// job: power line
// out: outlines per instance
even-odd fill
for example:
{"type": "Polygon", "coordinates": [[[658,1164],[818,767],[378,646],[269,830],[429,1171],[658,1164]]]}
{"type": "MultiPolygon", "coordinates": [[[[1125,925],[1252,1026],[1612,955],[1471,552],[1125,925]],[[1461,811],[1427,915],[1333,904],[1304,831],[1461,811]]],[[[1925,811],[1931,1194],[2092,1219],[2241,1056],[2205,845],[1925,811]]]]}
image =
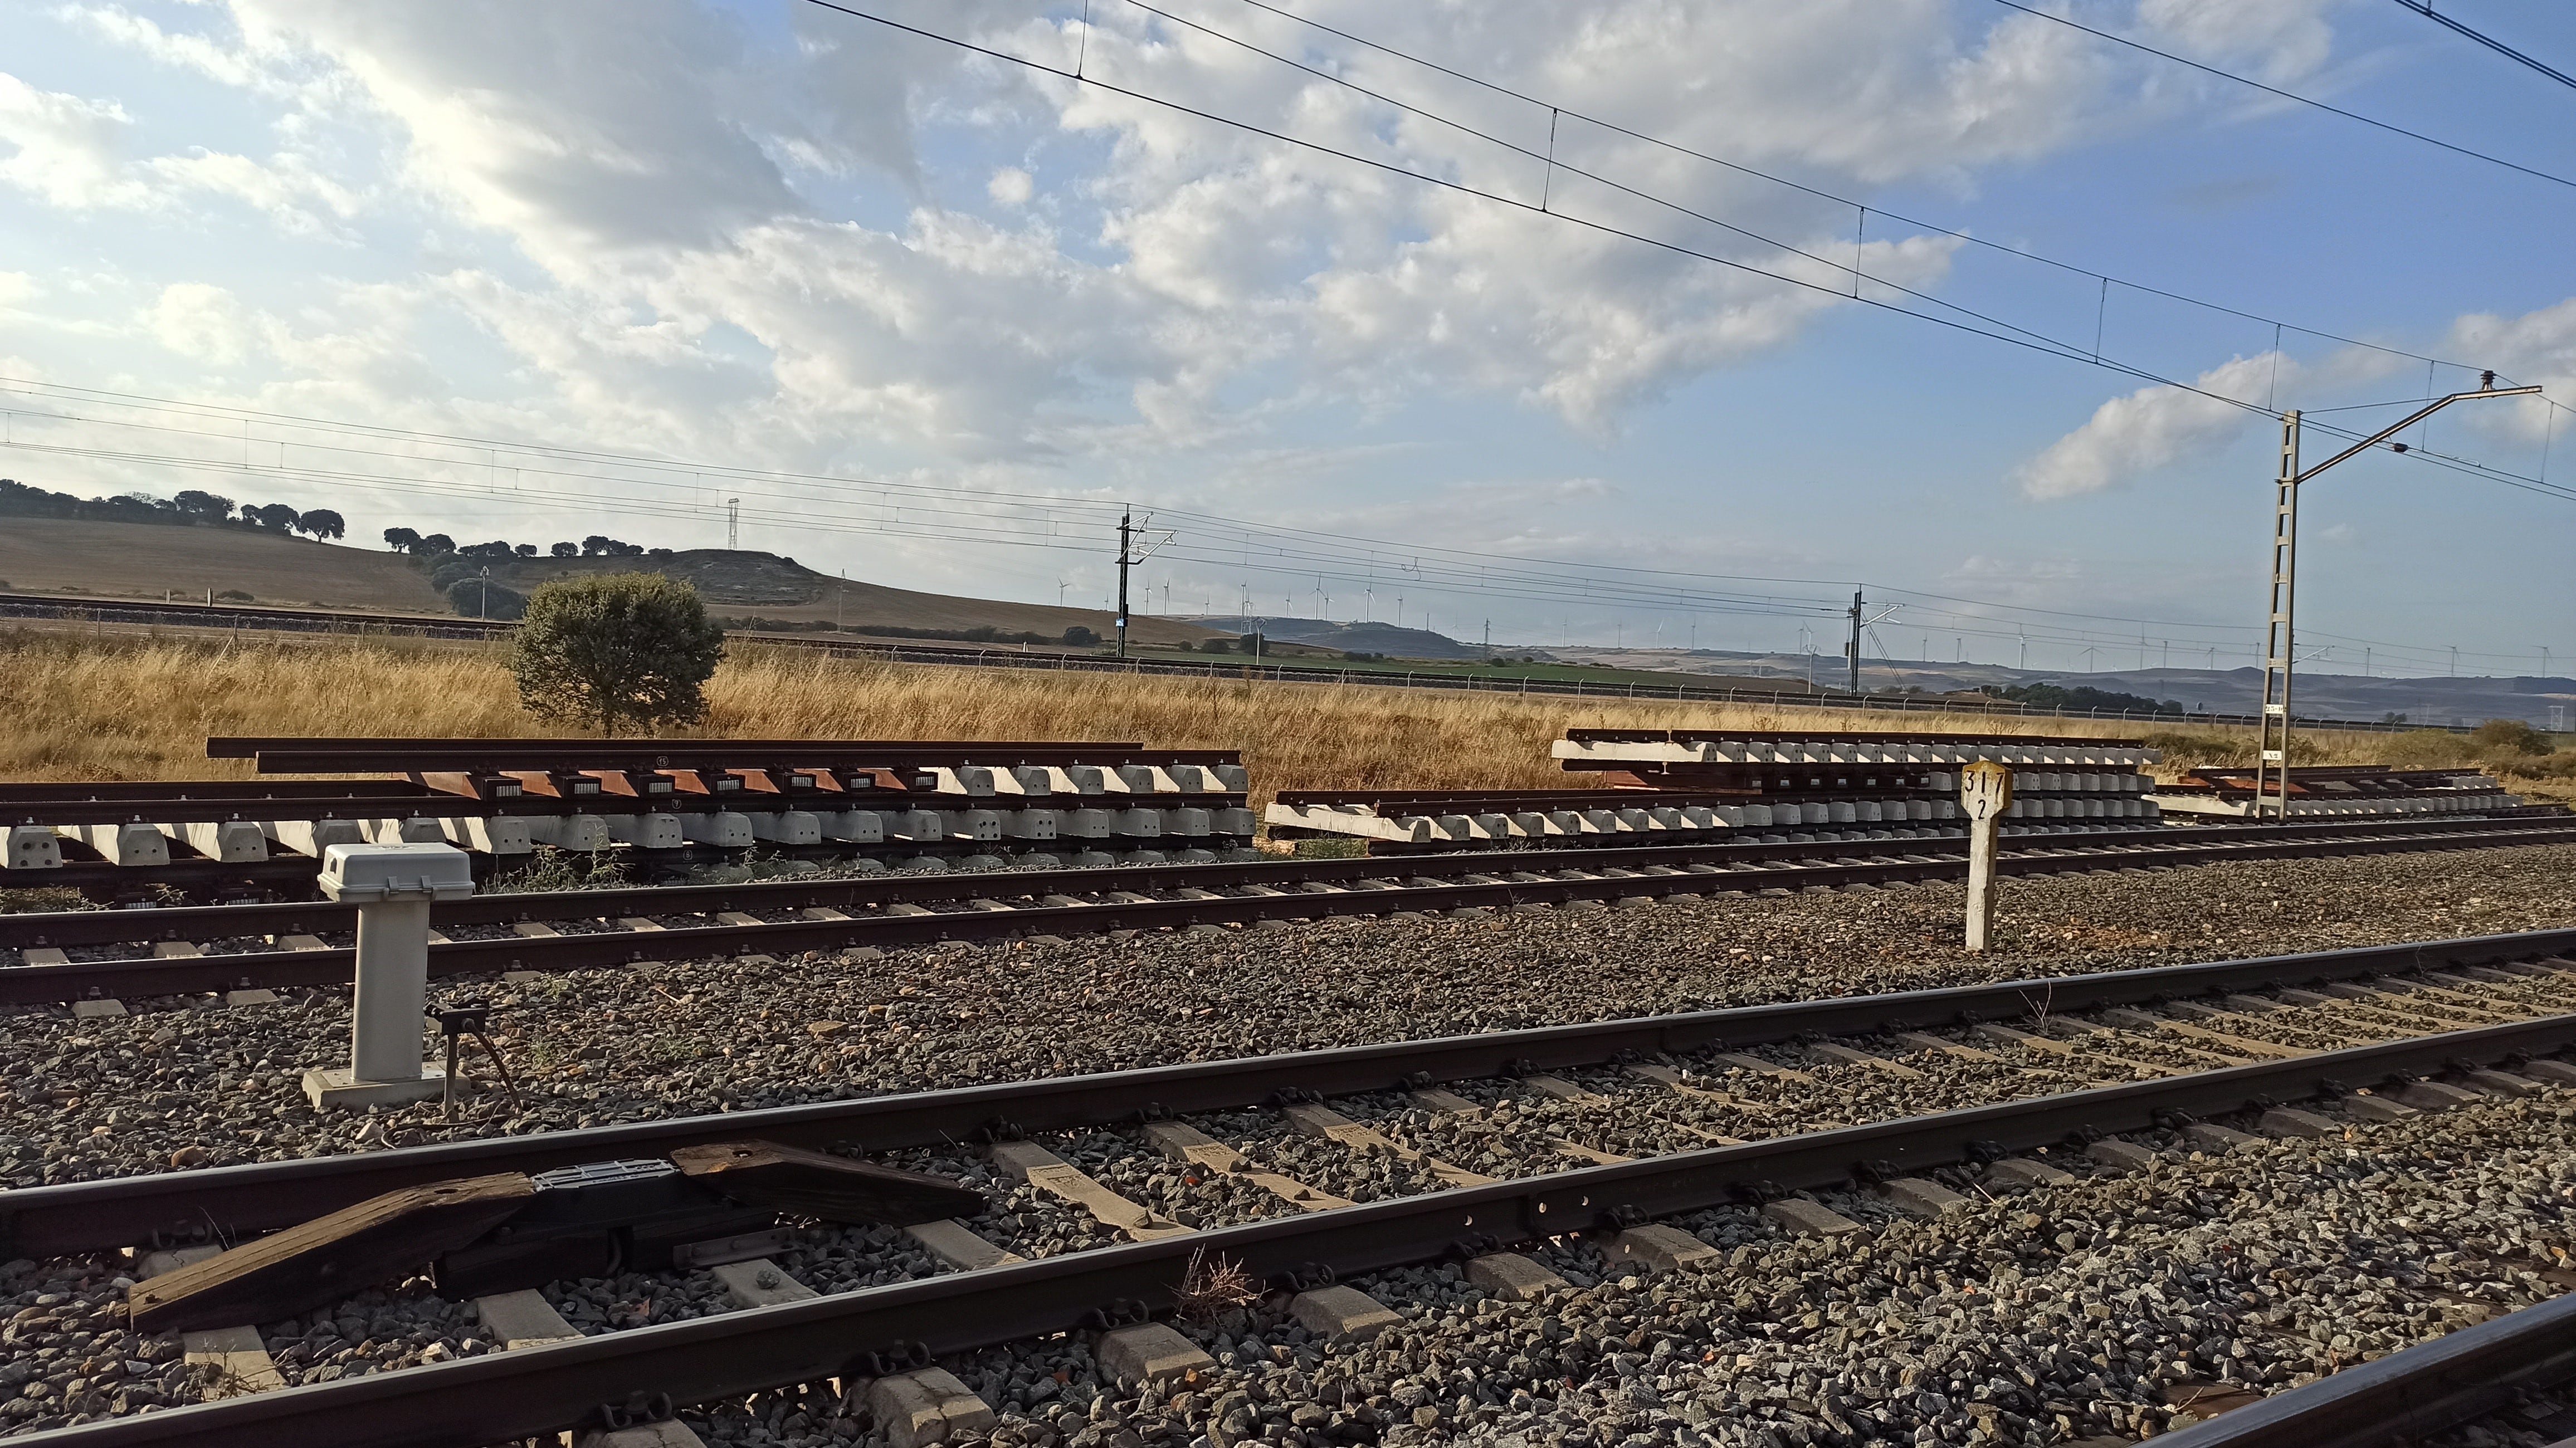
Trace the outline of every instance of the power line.
{"type": "MultiPolygon", "coordinates": [[[[2180,390],[2258,415],[2277,418],[2278,412],[2096,353],[1993,317],[1874,278],[1878,284],[2006,330],[1996,331],[1854,293],[1557,209],[1544,209],[1526,200],[1264,127],[955,37],[934,32],[831,0],[807,0],[810,4],[944,45],[1408,179],[1815,292],[2180,390]]],[[[2576,500],[2576,492],[2462,458],[2410,449],[2408,457],[2565,500],[2576,500]]],[[[1693,209],[1586,172],[1577,172],[1633,195],[1858,276],[1852,269],[1775,242],[1693,209]]],[[[1484,135],[1465,124],[1351,85],[1356,90],[1470,134],[1484,135]]],[[[1276,60],[1270,52],[1192,22],[1177,22],[1276,60]]],[[[1281,62],[1342,85],[1352,84],[1292,60],[1281,62]]],[[[1538,154],[1496,139],[1494,143],[1536,159],[1538,154]]],[[[2320,430],[2354,439],[2363,435],[2320,425],[2320,430]]],[[[1138,8],[1175,19],[1140,2],[1138,8]]],[[[1557,159],[1555,169],[1576,170],[1557,159]]]]}
{"type": "MultiPolygon", "coordinates": [[[[1217,114],[1192,105],[1143,92],[951,36],[943,35],[829,0],[807,0],[811,4],[898,31],[1178,113],[1450,191],[1572,224],[1589,230],[1886,311],[2192,393],[2260,415],[2278,416],[2270,410],[2067,344],[1954,304],[1927,298],[1937,305],[2008,329],[1996,332],[1849,292],[1560,210],[1544,210],[1525,200],[1217,114]]],[[[1660,198],[1647,198],[1733,231],[1742,229],[1660,198]]],[[[1906,289],[1873,277],[1877,284],[1899,292],[1906,289]]]]}
{"type": "MultiPolygon", "coordinates": [[[[1712,578],[1719,576],[1540,560],[1378,542],[1381,548],[1410,561],[1396,570],[1424,594],[1497,598],[1625,612],[1811,618],[1835,615],[1841,605],[1822,599],[1775,595],[1732,595],[1651,582],[1651,577],[1712,578]]],[[[481,482],[48,444],[12,437],[7,446],[26,452],[293,482],[455,498],[508,497],[523,503],[596,509],[622,515],[706,521],[707,509],[673,499],[626,499],[603,493],[597,483],[623,480],[522,468],[536,479],[559,477],[583,487],[545,485],[496,492],[481,482]]],[[[1363,586],[1382,577],[1375,562],[1353,561],[1347,535],[1280,529],[1207,515],[1166,513],[1210,525],[1206,538],[1173,537],[1169,556],[1202,565],[1213,576],[1250,572],[1363,586]],[[1321,539],[1322,549],[1299,541],[1321,539]]],[[[2082,622],[2161,628],[2189,647],[2243,648],[2238,626],[2079,613],[1882,587],[1881,592],[1958,604],[1925,612],[1954,633],[2000,640],[2020,638],[2068,648],[2127,646],[2131,637],[2082,622]],[[2079,620],[2076,627],[2044,624],[2036,635],[1997,614],[2079,620]]],[[[785,500],[777,506],[745,509],[752,521],[816,532],[1058,550],[1092,557],[1101,546],[1095,541],[964,509],[902,505],[893,519],[835,520],[785,500]]],[[[2400,654],[2439,658],[2419,646],[2355,639],[2400,654]]],[[[129,425],[58,415],[44,420],[110,426],[129,425]]],[[[237,436],[202,431],[193,435],[235,443],[237,436]]],[[[1075,510],[1123,507],[1077,500],[1075,510]]],[[[727,471],[699,464],[706,476],[723,480],[727,471]]],[[[2476,656],[2513,661],[2519,654],[2481,652],[2476,656]]],[[[1751,580],[1821,585],[1823,580],[1751,580]]]]}
{"type": "Polygon", "coordinates": [[[2196,61],[2012,0],[1993,0],[2007,8],[2230,81],[2416,141],[2563,186],[2576,188],[2576,181],[2385,122],[2196,61]]]}
{"type": "Polygon", "coordinates": [[[2548,77],[2562,84],[2576,87],[2575,78],[2517,49],[2436,11],[2428,0],[2396,0],[2400,5],[2548,77]]]}
{"type": "MultiPolygon", "coordinates": [[[[1455,554],[1453,556],[1480,557],[1490,562],[1439,565],[1434,571],[1437,582],[1431,585],[1436,591],[1482,592],[1494,596],[1580,602],[1613,608],[1664,608],[1666,606],[1688,611],[1763,613],[1803,616],[1809,613],[1830,612],[1831,606],[1808,600],[1782,599],[1777,597],[1723,597],[1665,587],[1603,582],[1595,569],[1590,574],[1572,576],[1531,571],[1535,567],[1588,568],[1588,564],[1550,564],[1546,560],[1510,560],[1512,567],[1497,569],[1494,565],[1506,556],[1455,554]]],[[[1015,544],[1019,546],[1064,547],[1068,544],[1057,541],[1052,517],[1046,520],[1046,531],[997,523],[987,514],[960,507],[926,507],[919,502],[888,504],[889,495],[902,494],[913,498],[932,495],[940,490],[905,484],[858,481],[755,470],[727,470],[739,475],[774,479],[796,479],[844,493],[874,489],[881,505],[895,509],[892,520],[879,520],[868,529],[819,523],[800,514],[770,516],[802,520],[804,526],[829,528],[831,531],[871,531],[887,535],[1015,544]],[[909,522],[902,518],[904,510],[927,515],[909,522]]],[[[1071,75],[1045,64],[902,24],[842,5],[815,0],[816,4],[854,17],[1125,96],[1126,97],[1378,169],[1523,209],[1539,210],[1528,202],[1409,168],[1254,126],[1163,98],[1142,93],[1082,75],[1071,75]]],[[[1964,309],[1950,309],[2023,333],[2031,342],[1868,298],[1862,298],[1869,305],[2077,360],[2166,386],[2174,386],[2252,413],[2271,415],[2267,410],[2111,360],[2099,359],[2071,346],[1964,309]]],[[[622,466],[644,471],[678,471],[690,467],[693,481],[697,480],[698,468],[652,459],[576,450],[529,448],[492,440],[459,439],[391,429],[366,429],[363,435],[392,439],[430,440],[440,445],[466,445],[495,449],[508,446],[513,452],[530,452],[569,460],[612,459],[622,466]]],[[[1308,531],[1294,532],[1214,518],[1205,519],[1239,535],[1233,542],[1194,544],[1175,556],[1187,556],[1220,571],[1233,571],[1239,565],[1249,570],[1252,540],[1255,535],[1282,540],[1306,536],[1333,538],[1308,531]]],[[[1825,292],[1839,301],[1848,299],[1839,289],[1827,289],[1816,283],[1561,212],[1542,213],[1591,229],[1756,274],[1792,285],[1825,292]]],[[[476,488],[469,483],[418,478],[389,478],[377,474],[282,468],[269,474],[346,482],[364,480],[379,486],[448,496],[488,494],[490,487],[476,488]]],[[[1316,552],[1302,545],[1261,544],[1265,572],[1294,572],[1302,576],[1317,571],[1309,563],[1329,565],[1324,571],[1339,580],[1347,575],[1332,570],[1343,562],[1339,553],[1316,552]]],[[[2445,454],[2411,453],[2408,456],[2443,467],[2505,481],[2556,496],[2573,496],[2567,490],[2445,454]]],[[[49,449],[69,454],[180,467],[215,467],[228,472],[269,472],[186,458],[150,457],[96,449],[49,449]]],[[[1002,499],[1042,497],[1049,510],[1063,509],[1079,518],[1085,508],[1096,510],[1117,506],[1029,494],[967,494],[964,490],[944,490],[960,497],[999,506],[1002,499]]],[[[1813,256],[1632,188],[1620,187],[1624,191],[1820,262],[1813,256]]],[[[670,499],[629,508],[659,516],[702,516],[691,506],[670,499]]],[[[597,505],[596,492],[566,493],[521,490],[521,496],[597,505]]],[[[490,467],[495,460],[491,452],[481,459],[412,459],[456,465],[490,467]]],[[[1406,108],[1481,138],[1483,133],[1422,109],[1406,108]]],[[[657,478],[623,480],[639,486],[675,489],[683,484],[657,478]]],[[[531,469],[541,475],[594,480],[590,476],[550,469],[531,469]]],[[[213,416],[185,405],[154,400],[170,410],[213,416]]],[[[277,414],[255,414],[299,426],[312,425],[277,414]]],[[[1990,607],[2017,612],[2016,606],[1979,604],[1960,600],[1972,607],[1990,607]]],[[[2359,435],[2319,424],[2319,432],[2338,432],[2347,438],[2359,435]]],[[[1310,67],[1299,67],[1338,84],[1347,84],[1310,67]]],[[[363,430],[342,425],[322,425],[357,434],[363,430]]],[[[1820,580],[1749,580],[1819,584],[1820,580]]],[[[1713,577],[1712,575],[1662,574],[1681,577],[1713,577]]],[[[1830,261],[1822,264],[1860,274],[1830,261]]],[[[1948,308],[1952,305],[1935,299],[1923,299],[1948,308]]],[[[1509,147],[1509,143],[1487,137],[1492,143],[1509,147]]],[[[1534,155],[1525,148],[1511,147],[1525,155],[1534,155]]],[[[1404,104],[1377,96],[1384,104],[1404,104]]],[[[1608,569],[1622,574],[1638,570],[1608,569]]],[[[92,396],[122,395],[90,392],[92,396]]],[[[1259,47],[1245,46],[1266,55],[1259,47]]],[[[368,449],[342,449],[365,453],[368,449]]],[[[1619,186],[1601,177],[1605,184],[1619,186]]],[[[1884,282],[1892,290],[1902,290],[1884,282]]]]}
{"type": "Polygon", "coordinates": [[[1242,4],[1365,48],[1627,138],[1818,198],[2016,259],[2029,261],[2102,283],[2336,343],[2409,359],[2476,370],[2473,366],[2297,324],[2195,296],[2123,278],[1899,212],[1704,151],[1614,122],[1306,17],[1263,0],[1239,0],[1242,4]]]}
{"type": "MultiPolygon", "coordinates": [[[[1360,583],[1372,576],[1350,560],[1350,543],[1372,543],[1412,560],[1402,571],[1425,593],[1463,594],[1609,609],[1806,617],[1830,615],[1837,606],[1815,598],[1730,593],[1649,581],[1653,578],[1716,579],[1721,576],[1619,568],[1427,548],[1261,525],[1209,515],[1181,514],[1209,526],[1207,539],[1174,539],[1171,553],[1222,575],[1246,571],[1360,583]],[[1601,571],[1633,576],[1632,581],[1598,576],[1601,571]]],[[[629,498],[605,492],[600,483],[634,481],[541,468],[513,468],[526,481],[498,493],[486,483],[467,478],[404,476],[353,468],[250,461],[55,443],[14,436],[7,445],[16,451],[325,487],[350,487],[455,499],[506,497],[521,504],[597,509],[625,516],[705,521],[711,507],[666,497],[629,498]]],[[[1094,553],[1096,543],[1057,532],[1057,520],[998,519],[960,507],[895,506],[890,518],[831,521],[790,500],[748,510],[753,521],[816,531],[1094,553]]],[[[75,425],[136,426],[107,420],[21,411],[13,417],[75,425]]],[[[143,430],[235,442],[233,433],[147,426],[143,430]]],[[[1079,510],[1123,506],[1078,501],[1074,522],[1105,529],[1105,517],[1083,520],[1079,510]]],[[[325,449],[306,442],[302,449],[400,457],[365,448],[325,449]]],[[[727,471],[700,464],[699,475],[730,485],[727,471]]],[[[1748,580],[1819,584],[1821,580],[1748,580]]],[[[2017,606],[1968,603],[2011,611],[2017,606]]],[[[253,438],[262,450],[273,440],[253,438]]]]}

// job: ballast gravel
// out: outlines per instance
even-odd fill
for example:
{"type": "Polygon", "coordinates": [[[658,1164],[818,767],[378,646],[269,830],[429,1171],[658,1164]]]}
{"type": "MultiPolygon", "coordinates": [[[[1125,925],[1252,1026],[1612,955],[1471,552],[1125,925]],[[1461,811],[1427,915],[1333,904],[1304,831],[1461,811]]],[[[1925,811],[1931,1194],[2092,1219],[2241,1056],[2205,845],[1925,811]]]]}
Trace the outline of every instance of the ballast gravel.
{"type": "MultiPolygon", "coordinates": [[[[1827,1194],[1824,1203],[1863,1223],[1863,1233],[1829,1240],[1790,1235],[1759,1213],[1729,1207],[1676,1220],[1725,1256],[1704,1270],[1644,1277],[1577,1237],[1531,1252],[1570,1283],[1525,1304],[1491,1298],[1451,1264],[1385,1273],[1355,1283],[1402,1314],[1400,1324],[1366,1343],[1320,1343],[1292,1320],[1282,1295],[1179,1327],[1214,1357],[1215,1369],[1143,1392],[1105,1377],[1083,1335],[986,1351],[944,1364],[995,1408],[994,1448],[1233,1448],[1246,1444],[1491,1444],[1506,1448],[2065,1443],[2153,1436],[2576,1286],[2576,1143],[2570,1094],[2554,1093],[2208,1155],[2160,1132],[2133,1138],[2162,1150],[2151,1167],[2124,1174],[2072,1159],[2073,1183],[1983,1195],[1935,1220],[1908,1216],[1865,1194],[1827,1194]]],[[[795,1448],[882,1441],[860,1405],[821,1393],[768,1395],[685,1418],[708,1443],[795,1448]]],[[[2457,1448],[2529,1441],[2492,1433],[2452,1438],[2457,1448]]]]}
{"type": "MultiPolygon", "coordinates": [[[[346,1060],[346,991],[292,992],[277,1006],[226,1008],[214,998],[127,1001],[128,1016],[75,1018],[58,1006],[0,1016],[0,1182],[18,1186],[811,1102],[859,1095],[1643,1014],[2576,924],[2576,846],[2520,849],[2218,865],[2151,873],[2046,877],[2006,882],[2001,948],[1980,960],[1957,946],[1959,890],[1947,884],[1855,894],[1710,898],[1635,910],[1503,912],[1478,920],[1327,920],[1288,929],[928,947],[871,954],[671,962],[654,968],[575,971],[518,984],[486,978],[439,982],[438,1004],[491,1006],[497,1041],[521,1087],[517,1103],[488,1088],[449,1126],[436,1102],[354,1116],[313,1111],[298,1085],[304,1069],[346,1060]]],[[[490,1084],[493,1069],[469,1051],[467,1069],[490,1084]]],[[[665,949],[681,956],[687,932],[671,931],[665,949]]]]}
{"type": "MultiPolygon", "coordinates": [[[[29,1009],[0,1019],[0,1180],[13,1187],[1089,1070],[1565,1021],[2576,923],[2575,849],[2531,849],[2011,881],[2003,951],[1979,961],[1955,949],[1955,888],[1677,902],[1649,910],[1508,912],[1474,920],[1335,920],[1290,929],[726,961],[441,984],[445,1004],[488,1003],[521,1093],[469,1095],[460,1125],[441,1125],[438,1105],[327,1117],[303,1105],[299,1072],[346,1054],[346,992],[296,992],[274,1007],[226,1008],[204,1000],[131,1001],[123,1018],[29,1009]]],[[[1828,1380],[1850,1401],[1900,1404],[1885,1441],[1954,1441],[1963,1426],[1863,1364],[1694,1421],[1680,1404],[1698,1389],[1655,1387],[1663,1417],[1617,1395],[1688,1365],[1632,1346],[1601,1392],[1533,1374],[1519,1393],[1462,1407],[1433,1377],[1489,1379],[1527,1351],[1446,1357],[1437,1345],[1506,1309],[1437,1270],[1387,1279],[1440,1309],[1409,1331],[1428,1367],[1325,1373],[1322,1351],[1303,1380],[1276,1377],[1304,1345],[1265,1308],[1204,1334],[1239,1381],[1198,1409],[1081,1397],[1085,1416],[1061,1422],[1082,1373],[1064,1364],[996,1388],[1037,1415],[994,1434],[996,1448],[1097,1434],[1078,1448],[1128,1448],[1185,1431],[1231,1448],[1227,1421],[1280,1422],[1302,1442],[1573,1439],[1782,1443],[1834,1442],[1828,1380]],[[1314,1417],[1259,1396],[1301,1381],[1314,1417]]],[[[1950,1031],[1982,1056],[1904,1055],[1916,1078],[1766,1047],[1751,1054],[1809,1079],[1692,1063],[1687,1094],[1603,1072],[1569,1074],[1604,1100],[1556,1100],[1498,1083],[1461,1083],[1484,1114],[1414,1110],[1399,1099],[1343,1103],[1405,1148],[1495,1176],[1564,1167],[1558,1140],[1626,1156],[2053,1091],[2135,1073],[1950,1031]]],[[[15,1302],[0,1350],[1,1432],[20,1432],[201,1397],[173,1342],[120,1327],[132,1263],[110,1257],[0,1264],[0,1296],[15,1302]]],[[[467,1310],[409,1283],[261,1331],[288,1382],[315,1382],[487,1351],[467,1310]]],[[[1266,1192],[1166,1160],[1124,1133],[1051,1143],[1104,1184],[1179,1225],[1218,1226],[1277,1213],[1266,1192]]],[[[1261,1167],[1358,1201],[1440,1187],[1424,1162],[1298,1135],[1267,1112],[1198,1120],[1261,1167]]],[[[1112,1245],[1123,1235],[962,1150],[913,1153],[908,1163],[968,1179],[994,1198],[976,1230],[1031,1257],[1112,1245]]],[[[725,1310],[720,1286],[704,1273],[557,1283],[548,1297],[588,1334],[725,1310]]],[[[830,1233],[802,1243],[779,1261],[817,1291],[852,1291],[942,1270],[900,1234],[830,1233]]],[[[2367,1004],[2335,1002],[2234,1018],[2228,1030],[2322,1047],[2412,1030],[2367,1004]]],[[[1735,1212],[1692,1224],[1766,1275],[1823,1273],[1763,1219],[1735,1212]]],[[[2135,1434],[2171,1420],[2141,1400],[2112,1413],[2024,1412],[2020,1437],[1991,1435],[2000,1413],[1968,1416],[1995,1441],[2051,1442],[2057,1419],[2135,1434]]],[[[1677,1283],[1623,1284],[1622,1271],[1581,1247],[1556,1265],[1586,1295],[1660,1301],[1677,1283]]],[[[2227,1208],[2311,1221],[2316,1182],[2264,1188],[2230,1175],[2227,1208]]],[[[725,1441],[794,1441],[794,1415],[845,1442],[856,1420],[809,1402],[725,1441]]],[[[2495,1189],[2440,1222],[2558,1205],[2568,1173],[2551,1157],[2549,1197],[2495,1189]]],[[[2568,1008],[2569,986],[2547,980],[2489,989],[2534,1011],[2568,1008]]],[[[1876,1202],[1843,1203],[1882,1237],[1962,1226],[1891,1219],[1876,1202]]],[[[2507,1171],[2531,1143],[2496,1135],[2478,1172],[2507,1171]]],[[[1762,1332],[1737,1358],[1809,1342],[1805,1328],[1762,1332]]],[[[2199,1366],[2220,1374],[2271,1349],[2257,1345],[2199,1366]]],[[[1995,1238],[1940,1260],[2000,1262],[1995,1238]]],[[[2125,1392],[2124,1380],[2105,1349],[2090,1374],[2125,1392]]],[[[1969,1387],[1923,1390],[1946,1403],[1978,1401],[1969,1387]]],[[[2361,1184],[2404,1195],[2403,1171],[2361,1184]]],[[[1925,1349],[1915,1384],[1948,1367],[1925,1349]]],[[[2533,1116],[2534,1131],[2566,1136],[2561,1118],[2533,1116]]],[[[2128,1322],[2154,1294],[2111,1304],[2128,1322]]]]}

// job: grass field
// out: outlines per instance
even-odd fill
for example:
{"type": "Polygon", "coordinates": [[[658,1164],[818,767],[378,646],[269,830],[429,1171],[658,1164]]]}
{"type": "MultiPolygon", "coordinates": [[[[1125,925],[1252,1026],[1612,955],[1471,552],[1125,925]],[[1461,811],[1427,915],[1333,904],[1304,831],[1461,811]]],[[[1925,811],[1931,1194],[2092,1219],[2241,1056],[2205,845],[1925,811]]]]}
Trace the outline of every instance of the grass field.
{"type": "MultiPolygon", "coordinates": [[[[2119,737],[2117,726],[2075,720],[1839,713],[1827,710],[1539,698],[1370,687],[964,669],[825,659],[795,650],[738,645],[710,684],[706,737],[1131,739],[1164,746],[1240,748],[1252,768],[1258,798],[1285,787],[1542,788],[1576,784],[1547,757],[1548,743],[1570,727],[1911,729],[2119,737]]],[[[218,734],[538,737],[567,731],[520,710],[503,649],[496,645],[282,637],[250,641],[24,629],[0,633],[0,696],[13,723],[0,733],[0,778],[34,781],[245,776],[247,762],[205,760],[203,739],[218,734]]],[[[2479,763],[2461,737],[2317,732],[2301,735],[2303,762],[2479,763]]],[[[2173,766],[2250,758],[2247,731],[2213,728],[2153,735],[2173,766]]]]}
{"type": "Polygon", "coordinates": [[[306,605],[444,614],[450,611],[420,572],[397,554],[243,529],[10,517],[0,529],[0,579],[16,591],[73,591],[93,596],[161,599],[167,592],[181,601],[204,602],[209,592],[237,591],[264,605],[306,605]]]}

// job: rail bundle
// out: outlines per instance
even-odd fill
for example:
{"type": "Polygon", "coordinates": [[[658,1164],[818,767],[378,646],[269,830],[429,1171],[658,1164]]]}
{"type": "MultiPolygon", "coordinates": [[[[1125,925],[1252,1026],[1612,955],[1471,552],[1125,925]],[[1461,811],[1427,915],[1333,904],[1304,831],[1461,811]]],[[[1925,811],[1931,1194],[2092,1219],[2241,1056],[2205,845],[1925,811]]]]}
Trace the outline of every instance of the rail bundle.
{"type": "Polygon", "coordinates": [[[2016,787],[2007,830],[2152,828],[2160,820],[2143,767],[2159,757],[2136,741],[1913,733],[1846,734],[1577,729],[1552,746],[1565,770],[1593,776],[1593,788],[1509,793],[1363,790],[1281,792],[1266,814],[1275,834],[1341,834],[1397,845],[1474,844],[1545,840],[1554,843],[1672,841],[1801,836],[1895,838],[1958,833],[1958,767],[1988,759],[2014,766],[2016,787]]]}
{"type": "Polygon", "coordinates": [[[662,860],[763,848],[786,854],[894,858],[1069,853],[1106,864],[1108,852],[1199,860],[1248,846],[1256,823],[1246,805],[1248,778],[1237,751],[1148,749],[1144,744],[986,741],[294,739],[211,738],[208,757],[253,760],[261,774],[393,776],[364,779],[0,785],[7,870],[63,879],[136,870],[173,874],[193,886],[262,879],[276,863],[305,872],[332,843],[443,842],[473,851],[487,869],[545,846],[586,853],[627,852],[662,860]]]}

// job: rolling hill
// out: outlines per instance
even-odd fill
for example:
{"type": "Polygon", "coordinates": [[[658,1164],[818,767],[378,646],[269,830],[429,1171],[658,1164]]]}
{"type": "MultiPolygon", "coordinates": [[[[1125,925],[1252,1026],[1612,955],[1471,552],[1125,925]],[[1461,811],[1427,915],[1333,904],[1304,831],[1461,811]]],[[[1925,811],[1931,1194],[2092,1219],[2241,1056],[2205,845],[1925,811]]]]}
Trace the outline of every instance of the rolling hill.
{"type": "MultiPolygon", "coordinates": [[[[230,592],[261,604],[445,615],[454,611],[408,555],[240,529],[11,516],[0,529],[0,589],[122,599],[171,597],[201,601],[230,592]]],[[[912,591],[826,575],[772,554],[692,549],[662,557],[520,558],[490,560],[492,580],[523,593],[552,578],[591,572],[655,571],[696,584],[713,612],[730,618],[951,631],[988,627],[1007,633],[1034,632],[1054,638],[1076,625],[1113,638],[1115,620],[1106,612],[912,591]]],[[[1217,632],[1181,621],[1133,618],[1130,638],[1141,643],[1186,644],[1217,632]]]]}
{"type": "Polygon", "coordinates": [[[422,574],[399,555],[243,529],[18,517],[0,524],[0,579],[16,591],[63,592],[115,598],[176,598],[204,601],[209,593],[240,592],[263,604],[445,614],[450,610],[422,574]]]}

